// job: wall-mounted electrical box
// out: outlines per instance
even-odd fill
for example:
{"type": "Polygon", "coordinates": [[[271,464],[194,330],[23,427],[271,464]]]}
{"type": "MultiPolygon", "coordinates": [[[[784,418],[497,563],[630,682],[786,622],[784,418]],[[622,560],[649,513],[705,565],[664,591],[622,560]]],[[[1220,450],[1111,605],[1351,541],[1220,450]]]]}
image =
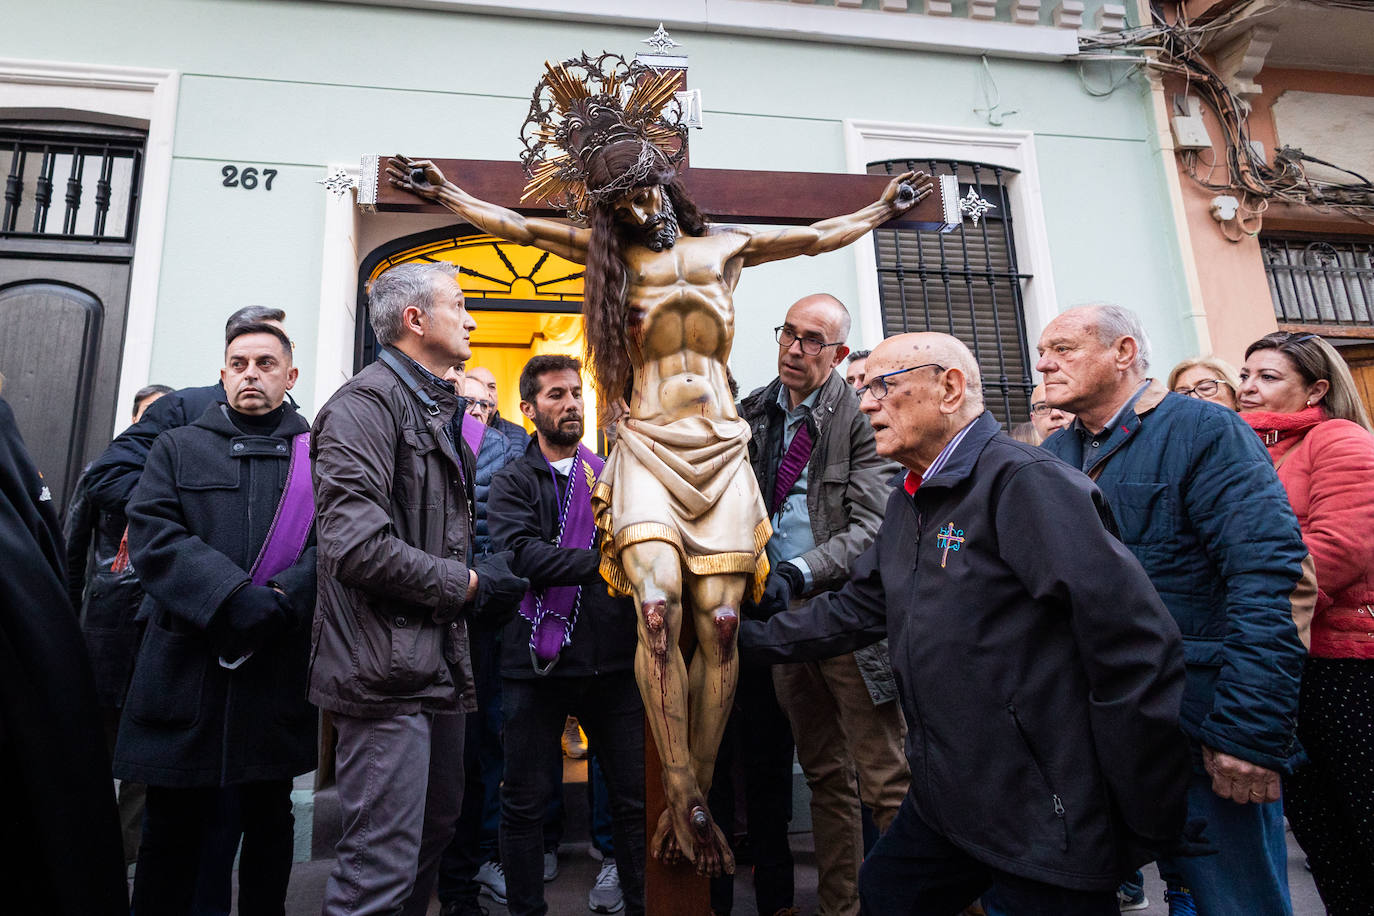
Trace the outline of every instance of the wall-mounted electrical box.
{"type": "Polygon", "coordinates": [[[1182,99],[1184,114],[1174,114],[1171,120],[1176,149],[1181,150],[1198,150],[1211,149],[1213,145],[1202,115],[1201,101],[1198,97],[1189,95],[1182,99]]]}

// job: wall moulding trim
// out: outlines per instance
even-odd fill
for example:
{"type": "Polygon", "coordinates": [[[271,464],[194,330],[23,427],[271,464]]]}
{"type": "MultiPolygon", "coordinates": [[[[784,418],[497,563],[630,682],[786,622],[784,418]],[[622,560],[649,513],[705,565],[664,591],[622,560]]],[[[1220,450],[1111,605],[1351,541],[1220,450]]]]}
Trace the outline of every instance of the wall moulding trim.
{"type": "MultiPolygon", "coordinates": [[[[947,127],[862,120],[844,120],[843,127],[848,171],[863,174],[869,162],[893,159],[958,159],[998,165],[1019,171],[1007,184],[1013,215],[1014,242],[1019,265],[1034,278],[1025,285],[1024,307],[1027,337],[1034,342],[1043,328],[1059,312],[1032,131],[947,127]]],[[[860,297],[856,305],[861,344],[868,349],[884,338],[875,248],[870,237],[853,245],[860,297]]]]}
{"type": "Polygon", "coordinates": [[[427,9],[498,16],[510,16],[654,28],[661,22],[667,29],[846,44],[1057,61],[1077,53],[1077,33],[1075,29],[898,12],[781,2],[777,0],[584,0],[574,9],[557,0],[318,0],[324,2],[427,9]]]}
{"type": "MultiPolygon", "coordinates": [[[[64,62],[0,58],[0,117],[22,117],[25,111],[49,112],[55,109],[135,118],[146,123],[147,132],[140,197],[116,404],[132,403],[133,394],[149,380],[167,212],[179,78],[178,71],[64,62]]],[[[123,427],[123,411],[116,411],[116,432],[123,427]]]]}

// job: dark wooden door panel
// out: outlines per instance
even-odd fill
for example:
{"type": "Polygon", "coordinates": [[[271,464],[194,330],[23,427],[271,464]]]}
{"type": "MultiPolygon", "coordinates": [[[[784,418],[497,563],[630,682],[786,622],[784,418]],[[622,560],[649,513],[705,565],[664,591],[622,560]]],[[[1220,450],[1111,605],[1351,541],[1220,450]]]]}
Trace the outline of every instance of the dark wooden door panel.
{"type": "Polygon", "coordinates": [[[70,486],[81,469],[97,359],[96,352],[104,317],[104,306],[97,297],[82,289],[49,281],[21,282],[0,290],[0,373],[5,376],[3,395],[13,408],[22,436],[47,480],[58,505],[63,505],[70,486]]]}

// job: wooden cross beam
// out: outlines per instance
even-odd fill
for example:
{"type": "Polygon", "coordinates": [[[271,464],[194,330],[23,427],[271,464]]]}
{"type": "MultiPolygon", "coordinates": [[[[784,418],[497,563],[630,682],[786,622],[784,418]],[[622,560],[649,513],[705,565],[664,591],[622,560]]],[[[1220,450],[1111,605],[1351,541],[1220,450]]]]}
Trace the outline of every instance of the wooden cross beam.
{"type": "MultiPolygon", "coordinates": [[[[697,206],[715,222],[778,225],[801,225],[856,211],[878,199],[889,180],[889,176],[710,169],[690,167],[683,171],[682,179],[697,206]]],[[[558,218],[565,214],[544,204],[520,203],[526,180],[521,164],[511,161],[433,159],[448,178],[469,194],[528,216],[558,218]]],[[[358,205],[384,212],[448,213],[437,203],[423,201],[390,185],[385,174],[386,155],[364,157],[359,182],[358,205]]],[[[957,184],[951,176],[942,176],[926,199],[883,227],[947,232],[960,224],[957,184]]]]}

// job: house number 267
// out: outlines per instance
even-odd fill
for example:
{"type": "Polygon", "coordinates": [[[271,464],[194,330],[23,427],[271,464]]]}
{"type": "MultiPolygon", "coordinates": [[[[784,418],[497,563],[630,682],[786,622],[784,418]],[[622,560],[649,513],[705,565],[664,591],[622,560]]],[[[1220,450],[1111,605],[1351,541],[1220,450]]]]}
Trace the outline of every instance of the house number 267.
{"type": "Polygon", "coordinates": [[[224,165],[220,171],[223,177],[222,185],[226,187],[241,187],[248,190],[252,190],[258,187],[261,179],[261,185],[265,191],[271,191],[273,181],[278,173],[276,169],[259,169],[255,167],[247,167],[240,169],[234,165],[224,165]]]}

